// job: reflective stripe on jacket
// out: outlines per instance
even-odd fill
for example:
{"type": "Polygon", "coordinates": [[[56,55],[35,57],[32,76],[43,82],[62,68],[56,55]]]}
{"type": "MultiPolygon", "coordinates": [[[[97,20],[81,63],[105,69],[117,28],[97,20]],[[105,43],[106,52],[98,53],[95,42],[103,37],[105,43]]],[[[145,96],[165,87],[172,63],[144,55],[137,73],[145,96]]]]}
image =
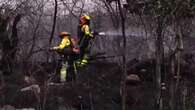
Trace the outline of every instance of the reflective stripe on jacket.
{"type": "Polygon", "coordinates": [[[70,46],[71,44],[71,42],[68,37],[70,36],[65,36],[67,37],[64,37],[58,47],[59,49],[63,49],[70,46]]]}
{"type": "Polygon", "coordinates": [[[90,37],[94,37],[93,36],[88,25],[83,25],[81,29],[84,33],[84,36],[90,37]]]}

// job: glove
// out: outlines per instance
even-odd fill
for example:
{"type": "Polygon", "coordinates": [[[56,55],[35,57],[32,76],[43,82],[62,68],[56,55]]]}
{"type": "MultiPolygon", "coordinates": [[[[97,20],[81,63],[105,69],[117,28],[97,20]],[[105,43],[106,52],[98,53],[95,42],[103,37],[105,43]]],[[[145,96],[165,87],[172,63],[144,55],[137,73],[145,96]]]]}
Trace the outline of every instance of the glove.
{"type": "Polygon", "coordinates": [[[77,54],[81,53],[80,52],[80,49],[78,48],[73,48],[73,52],[77,54]]]}

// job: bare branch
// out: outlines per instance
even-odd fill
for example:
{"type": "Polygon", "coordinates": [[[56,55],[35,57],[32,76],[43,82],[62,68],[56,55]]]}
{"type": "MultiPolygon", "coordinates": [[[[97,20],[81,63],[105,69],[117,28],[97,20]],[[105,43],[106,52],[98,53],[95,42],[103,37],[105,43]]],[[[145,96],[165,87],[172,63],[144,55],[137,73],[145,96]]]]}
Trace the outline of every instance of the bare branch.
{"type": "Polygon", "coordinates": [[[49,46],[51,46],[52,41],[54,34],[56,24],[57,12],[58,4],[57,0],[55,0],[55,6],[54,11],[53,24],[51,34],[49,40],[49,46]]]}

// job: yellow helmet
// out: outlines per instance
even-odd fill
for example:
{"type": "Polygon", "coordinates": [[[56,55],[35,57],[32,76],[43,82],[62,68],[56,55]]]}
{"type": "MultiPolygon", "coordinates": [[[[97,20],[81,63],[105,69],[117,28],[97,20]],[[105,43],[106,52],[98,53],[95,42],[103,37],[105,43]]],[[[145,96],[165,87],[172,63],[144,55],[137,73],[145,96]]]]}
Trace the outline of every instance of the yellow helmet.
{"type": "Polygon", "coordinates": [[[81,16],[81,19],[90,20],[92,18],[88,15],[85,15],[81,16]]]}
{"type": "Polygon", "coordinates": [[[63,31],[65,32],[61,32],[59,36],[60,38],[64,36],[70,36],[70,33],[63,31]]]}

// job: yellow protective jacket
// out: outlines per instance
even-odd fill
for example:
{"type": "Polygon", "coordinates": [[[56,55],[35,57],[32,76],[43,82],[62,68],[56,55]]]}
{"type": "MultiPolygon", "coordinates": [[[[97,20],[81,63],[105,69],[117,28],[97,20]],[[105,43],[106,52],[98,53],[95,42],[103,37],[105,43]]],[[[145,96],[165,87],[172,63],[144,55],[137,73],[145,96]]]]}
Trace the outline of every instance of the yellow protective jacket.
{"type": "Polygon", "coordinates": [[[69,38],[68,37],[70,36],[65,36],[61,41],[60,43],[56,48],[60,50],[61,50],[67,47],[71,46],[71,42],[69,38]]]}
{"type": "Polygon", "coordinates": [[[81,29],[84,33],[84,36],[91,37],[93,37],[93,34],[92,34],[88,25],[83,25],[81,29]]]}

